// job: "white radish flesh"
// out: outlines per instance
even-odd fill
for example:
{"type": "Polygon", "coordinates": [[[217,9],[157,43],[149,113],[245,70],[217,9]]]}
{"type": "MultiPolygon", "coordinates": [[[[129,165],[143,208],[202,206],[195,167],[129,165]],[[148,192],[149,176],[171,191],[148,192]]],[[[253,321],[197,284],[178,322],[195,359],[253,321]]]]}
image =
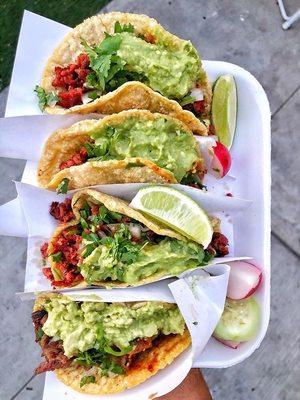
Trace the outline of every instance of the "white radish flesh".
{"type": "Polygon", "coordinates": [[[248,297],[252,295],[260,285],[262,278],[262,274],[261,270],[254,265],[248,262],[242,261],[236,261],[234,262],[228,263],[231,267],[228,285],[227,292],[227,297],[234,300],[240,300],[248,297]]]}

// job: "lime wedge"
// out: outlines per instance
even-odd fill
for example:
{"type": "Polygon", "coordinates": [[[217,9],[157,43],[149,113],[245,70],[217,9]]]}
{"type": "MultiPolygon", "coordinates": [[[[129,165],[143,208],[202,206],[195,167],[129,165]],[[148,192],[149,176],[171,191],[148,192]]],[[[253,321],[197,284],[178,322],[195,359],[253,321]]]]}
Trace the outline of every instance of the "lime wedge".
{"type": "Polygon", "coordinates": [[[219,77],[214,84],[212,106],[212,120],[218,140],[229,149],[231,148],[234,138],[236,126],[237,110],[237,93],[236,84],[233,76],[228,74],[219,77]]]}
{"type": "Polygon", "coordinates": [[[213,229],[210,221],[208,217],[201,207],[192,199],[182,192],[168,186],[150,186],[141,189],[133,199],[130,204],[133,208],[137,209],[158,221],[178,232],[189,239],[201,244],[206,248],[211,241],[213,233],[213,229]]]}

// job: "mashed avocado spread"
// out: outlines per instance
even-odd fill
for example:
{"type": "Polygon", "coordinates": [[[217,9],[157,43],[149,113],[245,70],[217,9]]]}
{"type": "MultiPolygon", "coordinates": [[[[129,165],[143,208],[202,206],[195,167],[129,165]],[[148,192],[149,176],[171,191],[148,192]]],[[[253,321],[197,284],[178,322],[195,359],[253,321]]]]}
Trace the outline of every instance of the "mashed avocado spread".
{"type": "Polygon", "coordinates": [[[201,67],[199,58],[195,49],[189,41],[184,42],[181,49],[172,49],[168,46],[161,43],[155,44],[149,43],[141,38],[137,37],[134,33],[124,32],[119,34],[121,38],[120,48],[118,49],[117,54],[122,60],[126,62],[126,69],[135,72],[144,76],[144,80],[146,84],[156,91],[167,97],[175,99],[182,99],[194,87],[201,74],[201,67]]]}
{"type": "Polygon", "coordinates": [[[173,121],[165,118],[159,118],[154,120],[140,119],[131,117],[114,126],[107,126],[95,132],[91,135],[95,142],[94,148],[92,154],[97,154],[98,158],[92,158],[89,160],[102,160],[115,159],[119,160],[132,157],[144,158],[153,162],[160,167],[168,170],[173,173],[178,182],[190,171],[195,163],[201,160],[197,152],[197,148],[192,134],[173,121]]]}
{"type": "Polygon", "coordinates": [[[111,238],[108,243],[99,245],[83,262],[80,266],[80,271],[88,283],[92,284],[94,282],[108,280],[124,282],[132,284],[140,281],[155,274],[172,275],[176,275],[188,270],[204,264],[206,255],[203,247],[195,243],[189,242],[183,242],[175,239],[165,238],[156,244],[147,242],[143,246],[135,245],[131,245],[129,240],[124,236],[115,235],[115,238],[111,238]],[[120,254],[120,243],[124,251],[120,254]]]}
{"type": "Polygon", "coordinates": [[[158,334],[183,334],[185,327],[184,319],[176,305],[158,302],[144,302],[128,304],[120,303],[84,302],[79,303],[69,299],[65,296],[58,295],[46,300],[44,307],[48,314],[48,318],[42,328],[45,334],[58,340],[62,340],[65,354],[69,358],[79,353],[95,348],[99,348],[99,340],[105,340],[106,346],[114,346],[120,349],[129,347],[134,339],[151,337],[158,334]],[[99,331],[101,331],[101,337],[99,337],[99,331]]]}

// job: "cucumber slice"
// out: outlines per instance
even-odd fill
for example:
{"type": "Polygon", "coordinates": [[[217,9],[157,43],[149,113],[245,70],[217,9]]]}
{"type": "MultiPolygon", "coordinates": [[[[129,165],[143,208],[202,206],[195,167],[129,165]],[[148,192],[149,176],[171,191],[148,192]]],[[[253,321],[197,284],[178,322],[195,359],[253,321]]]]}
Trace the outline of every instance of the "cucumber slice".
{"type": "Polygon", "coordinates": [[[258,329],[260,317],[260,312],[258,304],[253,298],[248,298],[250,299],[236,300],[226,299],[224,311],[213,335],[218,338],[224,340],[229,340],[238,342],[250,340],[252,338],[256,335],[258,329]]]}

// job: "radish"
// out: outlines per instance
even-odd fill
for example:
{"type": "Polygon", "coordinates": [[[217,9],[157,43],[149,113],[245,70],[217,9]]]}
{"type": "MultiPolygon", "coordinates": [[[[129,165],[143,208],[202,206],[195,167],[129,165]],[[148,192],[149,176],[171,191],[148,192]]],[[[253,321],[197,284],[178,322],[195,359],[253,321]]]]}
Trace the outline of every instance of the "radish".
{"type": "Polygon", "coordinates": [[[231,166],[231,157],[229,152],[226,146],[225,146],[220,142],[217,141],[216,144],[217,145],[213,147],[214,154],[209,170],[212,174],[218,178],[223,178],[228,172],[231,166]]]}
{"type": "Polygon", "coordinates": [[[262,280],[262,274],[261,270],[254,265],[244,261],[237,261],[228,263],[231,267],[230,272],[227,291],[227,297],[234,300],[239,300],[244,299],[252,295],[256,290],[259,286],[262,280]]]}
{"type": "Polygon", "coordinates": [[[214,337],[215,339],[226,346],[231,348],[233,349],[237,349],[240,344],[240,342],[235,342],[230,340],[226,340],[220,339],[216,337],[214,337]]]}

